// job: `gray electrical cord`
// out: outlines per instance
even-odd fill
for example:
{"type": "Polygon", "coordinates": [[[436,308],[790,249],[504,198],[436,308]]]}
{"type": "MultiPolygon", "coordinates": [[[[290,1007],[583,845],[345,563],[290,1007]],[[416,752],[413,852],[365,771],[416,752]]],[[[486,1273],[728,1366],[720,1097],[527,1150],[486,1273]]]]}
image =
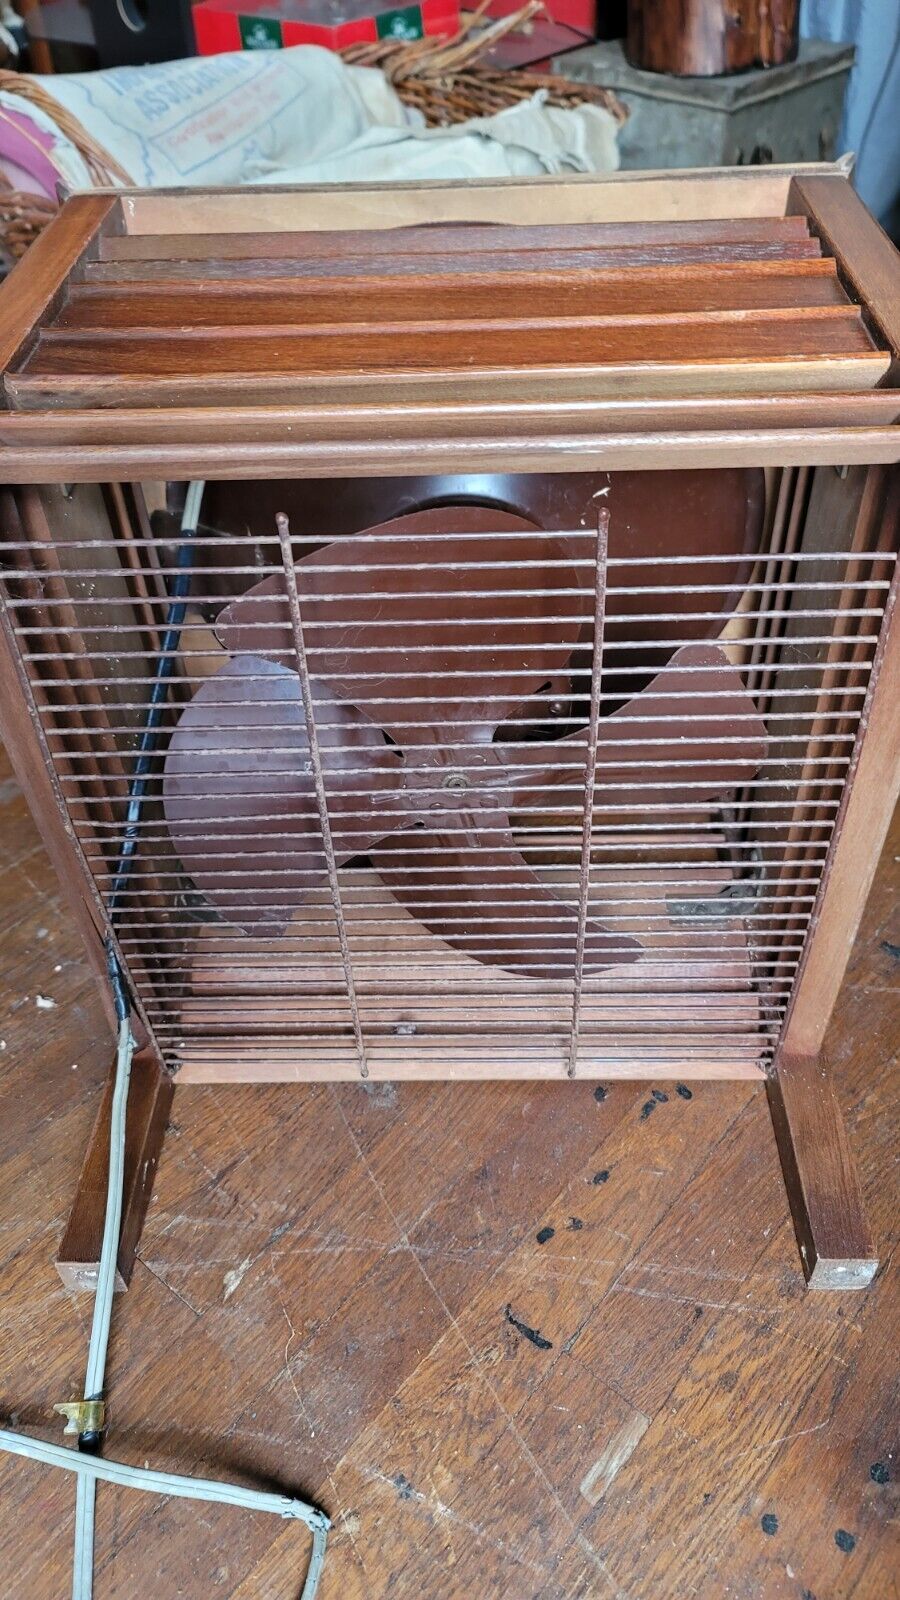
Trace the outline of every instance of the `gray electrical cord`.
{"type": "MultiPolygon", "coordinates": [[[[5,1430],[0,1430],[0,1450],[77,1474],[72,1600],[91,1600],[93,1583],[95,1485],[100,1481],[170,1496],[222,1503],[302,1521],[314,1536],[300,1600],[314,1600],[323,1564],[330,1521],[321,1510],[301,1500],[218,1482],[136,1468],[5,1430]]],[[[127,1011],[120,1020],[116,1069],[110,1121],[110,1155],[106,1213],[90,1340],[85,1391],[86,1400],[101,1400],[113,1302],[122,1206],[127,1100],[134,1046],[127,1011]]],[[[114,984],[118,1010],[124,1002],[121,986],[114,984]]]]}
{"type": "MultiPolygon", "coordinates": [[[[96,1287],[84,1391],[84,1407],[95,1407],[100,1426],[84,1426],[79,1432],[78,1449],[93,1454],[101,1447],[105,1369],[115,1283],[123,1191],[125,1122],[133,1047],[128,1020],[129,1010],[117,957],[110,940],[107,953],[109,972],[120,1030],[111,1114],[109,1176],[102,1248],[96,1287]]],[[[190,564],[205,485],[201,479],[190,482],[181,519],[175,576],[138,750],[129,787],[123,839],[109,901],[109,920],[113,926],[131,873],[148,779],[152,770],[167,693],[183,625],[190,580],[190,564]]],[[[72,1600],[92,1600],[96,1485],[94,1479],[82,1474],[77,1478],[73,1570],[72,1600]]]]}
{"type": "MultiPolygon", "coordinates": [[[[92,1592],[95,1485],[100,1481],[162,1495],[228,1504],[302,1521],[312,1534],[313,1542],[300,1600],[314,1600],[323,1566],[330,1521],[320,1509],[300,1500],[219,1482],[136,1468],[5,1430],[0,1430],[0,1450],[77,1474],[73,1600],[90,1600],[92,1592]]],[[[92,1325],[85,1390],[87,1399],[98,1399],[102,1393],[114,1289],[122,1205],[127,1098],[134,1044],[126,1009],[120,1020],[116,1070],[110,1125],[110,1160],[106,1213],[92,1325]]],[[[120,981],[115,983],[117,1010],[125,1003],[120,981]]]]}
{"type": "Polygon", "coordinates": [[[0,1451],[33,1460],[43,1465],[77,1473],[80,1481],[88,1478],[94,1486],[100,1480],[123,1488],[147,1491],[171,1497],[234,1505],[245,1510],[263,1512],[302,1522],[312,1532],[313,1543],[300,1600],[314,1600],[323,1565],[330,1521],[324,1513],[304,1502],[275,1494],[252,1490],[212,1480],[198,1479],[133,1467],[81,1453],[7,1430],[0,1430],[0,1451]]]}
{"type": "MultiPolygon", "coordinates": [[[[285,1496],[221,1482],[139,1468],[98,1457],[82,1457],[75,1451],[24,1435],[0,1429],[0,1447],[4,1452],[34,1460],[40,1463],[125,1488],[162,1494],[168,1497],[195,1499],[211,1503],[230,1504],[249,1511],[259,1511],[302,1522],[314,1535],[323,1536],[330,1530],[330,1520],[321,1510],[305,1502],[285,1496]]],[[[308,1575],[301,1600],[311,1600],[308,1575]]]]}
{"type": "MultiPolygon", "coordinates": [[[[111,1109],[109,1170],[103,1238],[95,1294],[84,1391],[85,1402],[102,1402],[115,1282],[123,1196],[126,1113],[132,1061],[135,1045],[131,1032],[126,1002],[120,990],[116,997],[117,1012],[124,1011],[120,1016],[117,1058],[111,1109]]],[[[72,1600],[91,1600],[93,1570],[95,1478],[81,1473],[77,1479],[72,1600]]]]}
{"type": "MultiPolygon", "coordinates": [[[[92,1319],[83,1402],[57,1408],[70,1416],[70,1429],[79,1433],[79,1449],[73,1450],[0,1429],[0,1450],[77,1474],[72,1600],[91,1600],[93,1584],[95,1495],[98,1481],[170,1496],[222,1503],[302,1521],[312,1533],[312,1547],[300,1600],[314,1600],[323,1565],[330,1521],[318,1507],[288,1497],[217,1482],[129,1467],[95,1455],[102,1436],[102,1403],[122,1215],[127,1100],[135,1043],[131,1030],[123,977],[111,938],[106,950],[119,1030],[110,1124],[110,1151],[105,1220],[92,1319]],[[81,1427],[73,1426],[73,1414],[82,1417],[81,1427]]],[[[183,620],[188,569],[186,552],[197,525],[204,483],[190,483],[182,521],[177,576],[148,709],[147,719],[128,807],[126,833],[111,900],[111,914],[127,882],[165,689],[183,620]]]]}

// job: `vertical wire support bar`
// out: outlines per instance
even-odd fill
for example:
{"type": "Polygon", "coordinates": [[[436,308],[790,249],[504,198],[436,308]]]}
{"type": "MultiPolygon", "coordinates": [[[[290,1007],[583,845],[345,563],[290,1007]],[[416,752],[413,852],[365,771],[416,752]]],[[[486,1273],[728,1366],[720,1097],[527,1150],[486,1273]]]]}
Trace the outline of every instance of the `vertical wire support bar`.
{"type": "Polygon", "coordinates": [[[579,1044],[586,931],[588,912],[594,791],[595,787],[599,723],[602,662],[604,639],[607,577],[609,513],[605,506],[598,513],[594,598],[594,625],[591,680],[591,697],[588,733],[588,748],[585,771],[583,822],[579,883],[578,922],[577,926],[569,1057],[567,1072],[569,1077],[575,1077],[579,1044]]]}
{"type": "Polygon", "coordinates": [[[326,789],[316,726],[301,612],[292,552],[289,521],[285,513],[277,513],[276,521],[300,682],[307,737],[313,770],[316,798],[332,903],[334,911],[361,1076],[368,1078],[368,1065],[353,975],[351,955],[341,899],[337,865],[328,813],[326,789]]]}

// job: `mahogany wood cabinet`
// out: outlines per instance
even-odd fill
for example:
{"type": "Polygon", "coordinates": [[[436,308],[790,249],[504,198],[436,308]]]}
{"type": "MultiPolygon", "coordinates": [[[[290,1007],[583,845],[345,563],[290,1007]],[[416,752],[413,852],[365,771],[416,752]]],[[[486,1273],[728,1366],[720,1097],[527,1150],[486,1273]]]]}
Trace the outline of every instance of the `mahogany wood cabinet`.
{"type": "MultiPolygon", "coordinates": [[[[759,1079],[766,1085],[805,1269],[814,1287],[860,1287],[877,1267],[822,1044],[899,787],[900,626],[896,620],[900,339],[899,257],[835,167],[335,189],[97,193],[71,198],[0,291],[4,388],[0,424],[0,683],[3,735],[79,924],[110,1014],[107,951],[125,975],[139,1052],[132,1091],[126,1221],[119,1266],[126,1281],[173,1083],[428,1077],[759,1079]]],[[[99,1238],[104,1167],[102,1111],[59,1263],[70,1283],[88,1282],[99,1238]]]]}

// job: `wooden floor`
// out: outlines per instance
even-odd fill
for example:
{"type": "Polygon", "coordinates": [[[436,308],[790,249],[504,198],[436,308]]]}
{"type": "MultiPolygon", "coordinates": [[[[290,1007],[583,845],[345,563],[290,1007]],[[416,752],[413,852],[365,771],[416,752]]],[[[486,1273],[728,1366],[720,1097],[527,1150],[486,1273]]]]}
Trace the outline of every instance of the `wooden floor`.
{"type": "MultiPolygon", "coordinates": [[[[334,1518],[321,1600],[683,1600],[887,1600],[897,1592],[895,1382],[897,1276],[888,1265],[867,1295],[805,1295],[763,1090],[751,1084],[617,1084],[608,1090],[577,1084],[179,1090],[131,1291],[117,1302],[111,1355],[109,1452],[126,1461],[286,1487],[318,1500],[334,1518]]],[[[5,766],[0,772],[0,1349],[0,1410],[14,1426],[59,1439],[51,1405],[81,1392],[89,1301],[66,1294],[51,1263],[112,1049],[86,966],[20,795],[5,766]]],[[[308,1555],[305,1530],[270,1518],[100,1489],[96,1599],[296,1600],[308,1555]]],[[[895,1164],[900,926],[896,913],[900,832],[896,829],[878,876],[830,1041],[876,1237],[887,1260],[897,1225],[895,1164]]],[[[5,1600],[56,1600],[68,1593],[74,1484],[21,1460],[0,1460],[0,1591],[5,1600]]]]}

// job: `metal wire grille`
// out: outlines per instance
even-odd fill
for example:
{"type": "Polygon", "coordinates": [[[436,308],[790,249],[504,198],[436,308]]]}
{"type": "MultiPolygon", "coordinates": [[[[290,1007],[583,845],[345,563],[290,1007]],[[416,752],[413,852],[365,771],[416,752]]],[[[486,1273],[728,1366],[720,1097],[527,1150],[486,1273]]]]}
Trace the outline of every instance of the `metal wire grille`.
{"type": "MultiPolygon", "coordinates": [[[[335,727],[333,705],[344,680],[333,671],[335,639],[345,639],[337,589],[319,593],[316,628],[304,628],[303,552],[319,546],[285,525],[254,538],[197,536],[180,560],[112,490],[112,531],[82,523],[38,540],[23,528],[0,546],[7,609],[62,800],[106,913],[110,915],[142,1014],[168,1064],[195,1076],[505,1075],[755,1073],[769,1062],[795,978],[860,724],[895,559],[885,550],[797,550],[789,510],[803,501],[803,475],[784,473],[768,551],[754,564],[736,556],[698,557],[671,553],[664,600],[646,585],[654,560],[606,558],[604,523],[566,532],[565,582],[547,569],[557,557],[508,563],[502,583],[495,576],[513,539],[498,526],[457,568],[452,676],[470,686],[464,605],[494,606],[492,656],[505,680],[522,680],[523,710],[498,730],[515,761],[557,769],[550,792],[518,797],[510,819],[516,847],[553,903],[518,895],[510,914],[508,870],[495,854],[505,823],[482,811],[477,836],[451,807],[440,815],[443,840],[464,833],[489,889],[489,915],[474,920],[469,894],[454,907],[443,849],[418,853],[412,892],[389,891],[371,853],[347,854],[349,825],[329,783],[335,727]],[[248,830],[229,798],[195,831],[193,851],[230,849],[241,925],[185,869],[162,800],[167,747],[187,706],[229,659],[213,627],[223,599],[270,579],[279,579],[290,610],[279,634],[259,626],[259,646],[237,658],[236,684],[258,685],[274,664],[295,673],[326,870],[275,808],[279,861],[264,851],[247,887],[248,830]],[[542,617],[570,618],[579,640],[560,692],[558,676],[534,693],[542,629],[509,611],[524,593],[542,617]],[[743,699],[736,715],[731,699],[706,747],[673,754],[705,674],[712,699],[727,699],[717,656],[738,673],[743,699]],[[571,968],[526,973],[504,965],[504,930],[512,916],[517,946],[542,952],[574,912],[577,936],[571,968]],[[168,655],[174,668],[137,818],[128,814],[154,680],[168,655]],[[667,665],[671,676],[624,773],[613,730],[624,707],[641,725],[641,700],[667,665]],[[596,921],[631,957],[626,964],[585,963],[585,929],[596,921]],[[173,650],[163,650],[177,574],[188,575],[188,607],[173,650]],[[749,772],[731,765],[763,718],[766,742],[749,772]],[[680,668],[677,655],[701,635],[712,657],[680,668]],[[270,933],[254,913],[255,897],[273,910],[284,930],[270,933]],[[450,939],[425,925],[436,901],[450,939]],[[117,882],[125,849],[133,851],[128,883],[117,882]]],[[[440,730],[441,769],[426,792],[446,801],[446,775],[467,781],[475,722],[483,728],[492,685],[461,694],[450,716],[416,659],[430,655],[391,615],[398,590],[383,565],[370,571],[369,596],[384,604],[377,646],[348,644],[359,708],[378,729],[386,701],[402,696],[405,727],[440,730]]],[[[291,715],[263,776],[274,783],[297,765],[297,715],[291,715]]],[[[368,794],[375,759],[363,749],[348,775],[368,794]]],[[[390,792],[378,815],[407,829],[411,819],[390,792]]],[[[223,751],[239,765],[249,750],[238,731],[223,751]]],[[[249,786],[259,827],[272,821],[249,786]]],[[[366,569],[366,533],[354,545],[366,569]]],[[[460,541],[448,508],[446,538],[460,541]]],[[[447,597],[435,568],[436,603],[447,597]]]]}

